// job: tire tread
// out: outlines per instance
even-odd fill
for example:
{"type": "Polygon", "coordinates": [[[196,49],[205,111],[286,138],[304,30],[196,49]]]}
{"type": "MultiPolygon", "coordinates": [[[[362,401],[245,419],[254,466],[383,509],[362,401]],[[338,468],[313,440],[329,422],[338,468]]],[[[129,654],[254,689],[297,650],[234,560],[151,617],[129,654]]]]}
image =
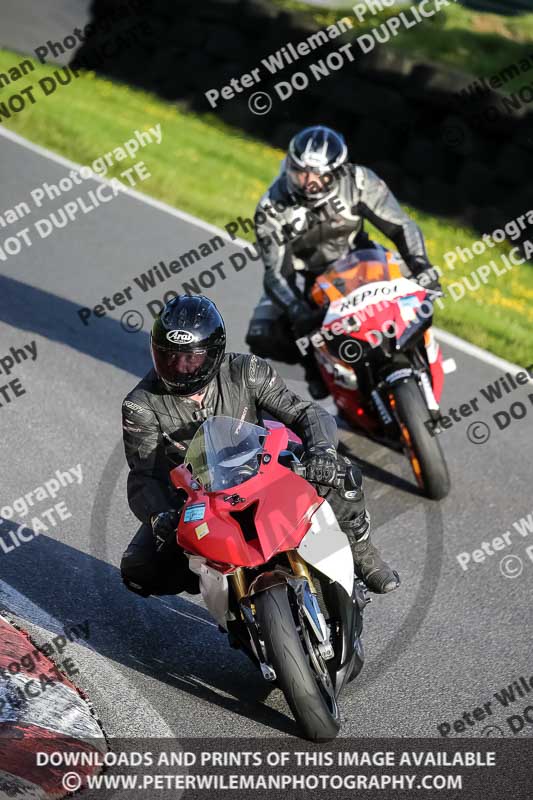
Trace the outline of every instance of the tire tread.
{"type": "Polygon", "coordinates": [[[306,738],[316,741],[327,741],[336,737],[340,727],[340,720],[333,717],[317,684],[317,680],[303,647],[297,630],[288,596],[288,589],[286,585],[278,585],[260,594],[255,600],[256,610],[261,627],[269,660],[276,671],[279,685],[297,722],[301,727],[306,738]]]}

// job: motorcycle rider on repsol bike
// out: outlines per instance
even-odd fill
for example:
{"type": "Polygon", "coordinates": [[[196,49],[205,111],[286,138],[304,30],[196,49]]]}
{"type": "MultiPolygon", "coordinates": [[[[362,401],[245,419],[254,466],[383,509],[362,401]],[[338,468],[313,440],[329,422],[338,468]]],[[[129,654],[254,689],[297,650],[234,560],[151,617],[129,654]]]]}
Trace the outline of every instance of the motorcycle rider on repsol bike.
{"type": "Polygon", "coordinates": [[[265,264],[264,287],[265,293],[253,313],[246,339],[251,351],[259,356],[293,363],[300,362],[304,366],[311,396],[316,399],[326,397],[327,393],[311,349],[303,356],[294,341],[320,327],[324,312],[311,307],[307,300],[309,290],[317,275],[325,271],[327,265],[356,249],[373,246],[363,228],[365,218],[393,241],[406,266],[406,277],[411,273],[428,291],[441,291],[437,273],[429,263],[423,236],[417,224],[404,212],[387,186],[372,170],[348,162],[347,148],[342,136],[327,127],[315,126],[304,129],[293,137],[279,175],[259,202],[255,214],[257,246],[265,264]]]}
{"type": "Polygon", "coordinates": [[[400,578],[381,557],[371,541],[360,470],[336,453],[337,431],[334,418],[313,401],[304,401],[289,389],[268,363],[255,355],[226,353],[226,334],[223,320],[214,303],[205,297],[181,295],[171,300],[156,319],[151,334],[151,352],[154,366],[123,401],[123,434],[126,457],[130,469],[127,486],[129,505],[142,524],[123,555],[121,563],[122,579],[129,589],[143,596],[198,592],[198,578],[189,570],[186,556],[176,542],[176,529],[185,498],[171,487],[169,472],[178,463],[182,463],[188,445],[203,421],[210,417],[222,415],[260,425],[263,412],[291,428],[303,441],[306,477],[329,502],[352,547],[356,573],[373,592],[382,593],[398,588],[400,578]],[[333,489],[338,470],[346,472],[343,488],[333,489]]]}

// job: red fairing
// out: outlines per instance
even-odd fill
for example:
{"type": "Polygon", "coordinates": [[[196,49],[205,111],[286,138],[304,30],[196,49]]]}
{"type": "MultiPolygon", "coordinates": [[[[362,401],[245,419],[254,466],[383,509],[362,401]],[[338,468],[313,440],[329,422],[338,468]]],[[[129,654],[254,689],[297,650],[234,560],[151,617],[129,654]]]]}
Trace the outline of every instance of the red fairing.
{"type": "Polygon", "coordinates": [[[372,435],[378,434],[380,430],[380,423],[373,409],[368,410],[363,395],[359,390],[347,389],[335,384],[331,376],[326,370],[322,369],[322,375],[326,382],[330,393],[334,399],[337,406],[345,419],[353,425],[363,429],[372,435]]]}
{"type": "Polygon", "coordinates": [[[266,440],[261,466],[257,474],[235,488],[217,492],[205,492],[192,478],[188,469],[183,465],[172,470],[171,479],[175,487],[187,490],[189,497],[178,526],[178,542],[186,551],[202,556],[211,562],[238,567],[253,567],[267,562],[275,553],[296,548],[309,528],[311,516],[323,501],[309,483],[278,462],[279,453],[286,448],[288,440],[287,428],[272,428],[266,440]],[[233,505],[223,498],[237,494],[246,501],[233,505]],[[193,520],[185,521],[188,506],[197,505],[193,520]],[[265,455],[270,456],[270,461],[265,463],[265,455]]]}
{"type": "MultiPolygon", "coordinates": [[[[400,339],[409,326],[409,320],[404,317],[400,308],[401,296],[384,303],[377,302],[366,306],[362,313],[354,311],[347,306],[345,313],[341,313],[328,323],[323,324],[323,331],[327,338],[328,332],[332,338],[340,323],[355,316],[360,324],[358,330],[344,331],[344,341],[355,340],[367,347],[371,344],[379,345],[392,322],[396,338],[400,339]]],[[[373,407],[366,400],[358,388],[347,388],[335,380],[331,371],[328,367],[331,358],[323,349],[315,352],[322,376],[330,393],[343,416],[353,425],[364,430],[371,435],[379,434],[381,425],[373,407]]],[[[424,335],[424,342],[428,358],[432,387],[436,401],[440,404],[444,383],[444,377],[442,352],[430,328],[424,335]]],[[[418,303],[422,304],[428,295],[425,289],[421,287],[417,291],[410,290],[408,295],[417,299],[418,303]]],[[[348,346],[347,354],[351,353],[348,346]]]]}
{"type": "Polygon", "coordinates": [[[430,368],[431,377],[433,392],[436,399],[439,404],[441,399],[444,385],[444,376],[442,351],[435,339],[433,332],[430,330],[425,333],[425,340],[430,368]]]}
{"type": "Polygon", "coordinates": [[[442,366],[443,359],[442,357],[442,353],[439,346],[439,353],[437,361],[429,366],[432,378],[432,387],[435,398],[440,405],[444,384],[444,372],[442,366]]]}

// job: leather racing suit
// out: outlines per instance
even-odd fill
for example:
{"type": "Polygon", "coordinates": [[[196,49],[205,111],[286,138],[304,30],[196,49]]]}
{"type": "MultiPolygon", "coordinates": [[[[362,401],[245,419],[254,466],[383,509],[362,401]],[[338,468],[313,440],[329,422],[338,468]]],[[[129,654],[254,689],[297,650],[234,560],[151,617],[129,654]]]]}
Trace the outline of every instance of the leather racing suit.
{"type": "Polygon", "coordinates": [[[265,266],[264,283],[265,293],[254,310],[246,339],[252,351],[259,355],[293,363],[303,360],[292,340],[286,312],[296,300],[306,299],[310,288],[315,279],[329,264],[357,248],[373,246],[364,230],[364,221],[368,220],[394,243],[407,268],[406,273],[415,275],[429,266],[423,235],[417,224],[403,210],[385,183],[369,168],[347,163],[338,169],[330,191],[324,198],[305,205],[289,193],[283,164],[280,174],[259,202],[255,214],[257,245],[265,266]]]}
{"type": "MultiPolygon", "coordinates": [[[[170,470],[183,461],[189,443],[204,420],[213,416],[224,415],[261,425],[263,412],[290,427],[302,440],[305,448],[335,446],[337,442],[337,427],[334,418],[316,403],[302,399],[290,390],[267,362],[253,355],[229,353],[225,357],[217,376],[209,383],[201,407],[196,401],[170,393],[152,369],[128,395],[123,402],[123,434],[126,457],[130,469],[127,484],[129,506],[142,524],[123,556],[121,564],[122,577],[127,587],[140,594],[174,594],[197,585],[197,579],[188,569],[187,560],[177,544],[163,555],[156,552],[150,521],[153,514],[180,507],[184,500],[183,494],[172,487],[169,477],[170,470]]],[[[346,475],[344,488],[321,491],[332,507],[341,527],[352,538],[367,532],[368,524],[360,471],[346,459],[337,457],[346,475]]]]}

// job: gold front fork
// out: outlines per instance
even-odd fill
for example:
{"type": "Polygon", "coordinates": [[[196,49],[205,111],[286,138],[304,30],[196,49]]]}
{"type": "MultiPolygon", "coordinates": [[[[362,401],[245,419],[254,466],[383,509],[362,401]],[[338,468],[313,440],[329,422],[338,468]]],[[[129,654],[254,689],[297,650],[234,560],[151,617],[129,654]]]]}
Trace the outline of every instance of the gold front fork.
{"type": "MultiPolygon", "coordinates": [[[[287,551],[287,557],[294,574],[298,577],[305,578],[308,582],[312,593],[316,595],[316,590],[310,573],[306,564],[296,551],[287,551]]],[[[243,568],[238,568],[229,576],[234,590],[237,601],[240,602],[246,595],[248,591],[248,583],[243,568]]]]}
{"type": "Polygon", "coordinates": [[[316,591],[314,584],[307,566],[303,559],[299,555],[295,549],[291,551],[287,551],[287,556],[291,567],[295,575],[302,578],[305,578],[308,582],[312,593],[316,595],[316,591]]]}
{"type": "Polygon", "coordinates": [[[248,589],[247,579],[246,581],[245,573],[243,568],[238,568],[230,576],[234,591],[238,602],[240,602],[247,593],[248,589]]]}

